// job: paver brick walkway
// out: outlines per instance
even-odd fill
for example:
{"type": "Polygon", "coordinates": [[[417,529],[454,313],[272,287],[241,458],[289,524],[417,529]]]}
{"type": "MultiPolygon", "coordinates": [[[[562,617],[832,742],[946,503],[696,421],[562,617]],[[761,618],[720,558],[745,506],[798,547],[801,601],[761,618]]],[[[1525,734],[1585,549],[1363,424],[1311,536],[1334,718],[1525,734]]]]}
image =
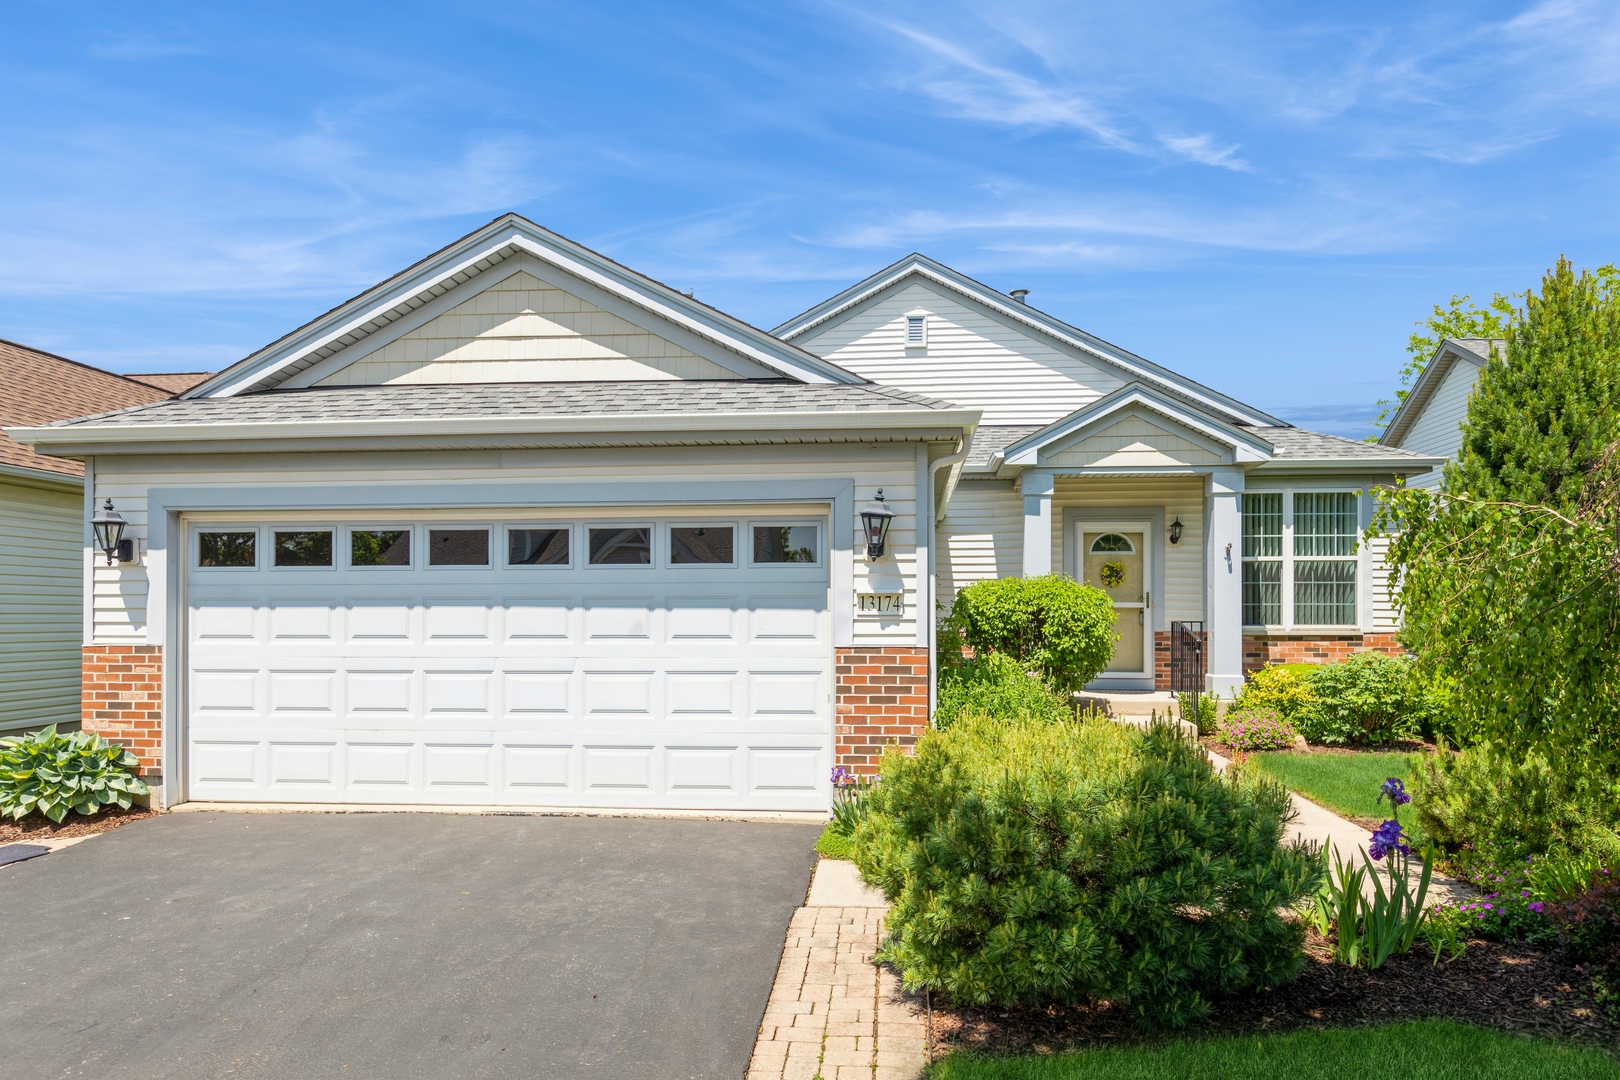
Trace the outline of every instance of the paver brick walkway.
{"type": "Polygon", "coordinates": [[[928,1062],[927,1031],[921,1004],[903,994],[895,974],[870,962],[882,938],[882,898],[854,885],[850,865],[825,860],[819,865],[809,904],[795,911],[746,1080],[917,1080],[928,1062]],[[831,892],[831,899],[865,901],[861,905],[817,904],[831,892]],[[828,879],[844,879],[837,890],[825,889],[828,879]]]}

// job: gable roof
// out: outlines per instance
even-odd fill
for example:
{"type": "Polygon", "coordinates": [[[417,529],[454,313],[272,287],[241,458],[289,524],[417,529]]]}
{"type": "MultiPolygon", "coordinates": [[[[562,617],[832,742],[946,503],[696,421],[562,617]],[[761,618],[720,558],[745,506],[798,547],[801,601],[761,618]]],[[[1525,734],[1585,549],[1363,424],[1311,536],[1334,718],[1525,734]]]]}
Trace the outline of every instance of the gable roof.
{"type": "Polygon", "coordinates": [[[1253,430],[1210,418],[1207,414],[1190,409],[1143,385],[1133,383],[1005,447],[999,454],[1000,461],[1009,466],[1035,466],[1041,451],[1077,436],[1137,405],[1228,449],[1234,463],[1266,461],[1272,456],[1273,446],[1255,435],[1253,430]]]}
{"type": "Polygon", "coordinates": [[[1485,366],[1494,351],[1505,349],[1505,339],[1467,338],[1447,338],[1442,341],[1393,416],[1378,442],[1390,446],[1398,446],[1409,433],[1435,392],[1458,363],[1470,364],[1477,369],[1485,366]]]}
{"type": "Polygon", "coordinates": [[[1000,292],[920,253],[911,254],[775,328],[772,332],[785,340],[793,340],[915,277],[923,278],[1028,329],[1053,340],[1120,373],[1127,382],[1139,382],[1210,413],[1228,424],[1286,426],[1285,422],[1105,341],[1000,292]]]}
{"type": "MultiPolygon", "coordinates": [[[[173,395],[166,391],[128,378],[20,344],[0,339],[0,427],[40,425],[69,418],[167,400],[173,395]]],[[[0,468],[25,470],[78,478],[85,472],[82,463],[41,455],[29,446],[19,444],[0,430],[0,468]]]]}
{"type": "Polygon", "coordinates": [[[864,379],[511,212],[470,233],[232,365],[184,394],[187,398],[224,396],[279,387],[314,365],[364,341],[509,259],[528,257],[570,279],[592,302],[613,305],[700,345],[696,351],[729,352],[768,369],[780,377],[808,383],[862,384],[864,379]]]}

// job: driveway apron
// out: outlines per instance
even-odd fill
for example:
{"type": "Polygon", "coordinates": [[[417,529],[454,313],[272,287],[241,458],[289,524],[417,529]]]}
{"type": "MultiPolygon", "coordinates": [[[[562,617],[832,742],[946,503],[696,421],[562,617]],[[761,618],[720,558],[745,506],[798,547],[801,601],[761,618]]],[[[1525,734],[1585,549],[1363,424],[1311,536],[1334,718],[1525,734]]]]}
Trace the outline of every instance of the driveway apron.
{"type": "Polygon", "coordinates": [[[48,856],[0,869],[0,909],[7,918],[0,967],[0,1077],[484,1077],[739,1078],[746,1071],[793,911],[805,901],[817,828],[809,825],[650,819],[413,814],[193,813],[136,823],[48,856]]]}

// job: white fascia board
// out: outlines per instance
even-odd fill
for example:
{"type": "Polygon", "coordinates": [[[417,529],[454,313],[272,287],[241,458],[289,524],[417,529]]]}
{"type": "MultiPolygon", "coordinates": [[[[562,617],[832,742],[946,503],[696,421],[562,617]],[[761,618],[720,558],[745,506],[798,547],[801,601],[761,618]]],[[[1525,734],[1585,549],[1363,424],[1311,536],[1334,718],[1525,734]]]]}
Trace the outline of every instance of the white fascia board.
{"type": "Polygon", "coordinates": [[[956,429],[968,438],[979,420],[979,410],[920,410],[844,411],[760,411],[688,414],[655,413],[647,414],[625,413],[545,417],[468,417],[269,422],[118,425],[80,425],[6,429],[6,433],[22,444],[43,447],[134,447],[193,442],[251,441],[316,439],[585,434],[631,434],[642,436],[665,434],[772,432],[847,430],[861,432],[956,429]]]}
{"type": "Polygon", "coordinates": [[[1133,379],[1160,384],[1210,407],[1238,415],[1257,426],[1282,426],[1284,421],[1202,387],[1159,366],[1149,367],[1101,347],[1055,318],[1022,304],[920,255],[914,255],[771,331],[788,342],[860,305],[914,273],[991,310],[1012,321],[1057,340],[1093,359],[1125,373],[1133,379]]]}
{"type": "Polygon", "coordinates": [[[465,238],[412,272],[379,285],[300,329],[284,340],[228,368],[181,397],[224,397],[277,384],[274,377],[315,351],[331,346],[346,336],[359,333],[379,316],[438,286],[453,289],[452,279],[475,270],[477,264],[510,248],[524,252],[625,299],[669,321],[799,381],[810,383],[864,384],[867,380],[685,297],[669,288],[631,279],[627,271],[555,234],[546,235],[538,226],[503,219],[465,238]]]}
{"type": "Polygon", "coordinates": [[[1061,439],[1082,435],[1084,431],[1132,405],[1141,406],[1232,450],[1235,462],[1243,464],[1271,461],[1275,452],[1272,444],[1232,426],[1195,414],[1168,401],[1139,386],[1124,388],[1093,403],[1003,449],[998,456],[1005,466],[1035,466],[1041,449],[1061,439]]]}
{"type": "Polygon", "coordinates": [[[1470,363],[1482,369],[1488,361],[1449,338],[1441,343],[1396,411],[1378,442],[1383,445],[1398,446],[1416,422],[1434,392],[1458,362],[1470,363]]]}
{"type": "Polygon", "coordinates": [[[1276,458],[1255,467],[1255,472],[1264,474],[1348,472],[1391,472],[1403,475],[1416,475],[1442,466],[1447,463],[1447,458],[1411,455],[1391,456],[1386,458],[1310,459],[1276,458]]]}
{"type": "Polygon", "coordinates": [[[81,489],[84,485],[83,476],[51,470],[37,469],[0,463],[0,482],[9,482],[32,487],[47,488],[66,491],[81,489]]]}

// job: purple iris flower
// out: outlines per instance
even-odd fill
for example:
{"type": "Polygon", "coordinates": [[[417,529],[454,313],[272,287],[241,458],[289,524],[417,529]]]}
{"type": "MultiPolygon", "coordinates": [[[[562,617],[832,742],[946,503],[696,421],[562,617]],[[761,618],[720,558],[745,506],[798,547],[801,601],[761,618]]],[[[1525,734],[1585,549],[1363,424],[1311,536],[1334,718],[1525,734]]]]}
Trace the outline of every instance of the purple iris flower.
{"type": "Polygon", "coordinates": [[[1395,777],[1389,777],[1384,782],[1381,788],[1381,798],[1387,798],[1393,806],[1405,805],[1411,801],[1411,797],[1406,791],[1402,780],[1395,777]]]}
{"type": "Polygon", "coordinates": [[[1388,820],[1378,827],[1371,836],[1368,848],[1372,860],[1381,860],[1390,852],[1397,852],[1403,855],[1410,855],[1410,848],[1398,821],[1388,820]]]}
{"type": "Polygon", "coordinates": [[[845,768],[841,766],[837,766],[832,771],[831,779],[833,787],[844,787],[849,785],[852,781],[852,777],[845,768]]]}

